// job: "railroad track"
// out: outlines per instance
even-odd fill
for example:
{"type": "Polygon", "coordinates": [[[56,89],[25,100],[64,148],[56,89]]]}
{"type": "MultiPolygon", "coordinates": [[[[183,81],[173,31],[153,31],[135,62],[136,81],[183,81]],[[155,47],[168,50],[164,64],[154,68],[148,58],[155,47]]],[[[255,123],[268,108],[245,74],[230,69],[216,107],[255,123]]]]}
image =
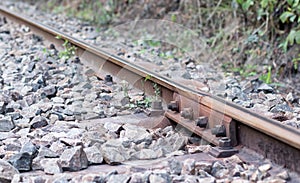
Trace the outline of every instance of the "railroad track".
{"type": "MultiPolygon", "coordinates": [[[[108,73],[122,80],[126,80],[138,88],[143,88],[150,93],[154,94],[153,83],[158,84],[161,89],[161,97],[168,107],[164,113],[165,117],[197,134],[207,141],[217,146],[212,154],[221,157],[234,152],[243,146],[249,147],[277,163],[299,173],[300,169],[299,165],[300,161],[300,132],[293,128],[283,125],[279,122],[255,113],[223,99],[212,95],[208,93],[192,89],[183,84],[178,83],[144,68],[143,66],[134,64],[72,37],[52,28],[32,20],[28,17],[11,12],[4,8],[0,8],[0,14],[13,21],[26,25],[34,32],[42,36],[50,42],[54,43],[59,47],[66,39],[77,48],[77,54],[83,63],[89,66],[101,77],[108,73]],[[55,39],[58,35],[62,39],[55,39]],[[151,76],[146,82],[145,78],[151,76]]],[[[193,84],[192,80],[189,84],[193,84]]]]}

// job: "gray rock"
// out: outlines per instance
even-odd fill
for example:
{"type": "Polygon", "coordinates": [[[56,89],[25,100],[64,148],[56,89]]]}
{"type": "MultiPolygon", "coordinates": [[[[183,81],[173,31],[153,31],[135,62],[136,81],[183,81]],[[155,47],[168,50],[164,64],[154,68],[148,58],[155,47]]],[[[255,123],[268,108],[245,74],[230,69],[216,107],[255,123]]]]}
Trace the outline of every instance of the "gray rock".
{"type": "Polygon", "coordinates": [[[173,133],[175,134],[168,135],[168,136],[164,138],[160,138],[152,145],[150,146],[156,146],[151,148],[154,148],[159,147],[163,148],[164,152],[167,154],[172,152],[177,151],[183,148],[186,144],[188,139],[186,138],[188,137],[183,136],[178,133],[173,133]]]}
{"type": "Polygon", "coordinates": [[[150,144],[152,140],[152,136],[145,128],[134,125],[129,124],[125,124],[124,126],[123,124],[124,131],[125,129],[124,137],[129,139],[130,140],[131,140],[138,144],[139,143],[146,141],[150,141],[150,144]]]}
{"type": "Polygon", "coordinates": [[[14,167],[6,161],[0,159],[0,182],[3,183],[10,183],[12,180],[14,176],[14,175],[19,174],[19,171],[14,167]]]}
{"type": "Polygon", "coordinates": [[[105,143],[105,139],[104,141],[103,137],[105,133],[105,131],[104,129],[102,133],[100,129],[98,130],[100,131],[89,131],[83,134],[82,141],[84,143],[85,147],[92,146],[97,143],[99,144],[103,144],[105,143]]]}
{"type": "Polygon", "coordinates": [[[164,154],[163,150],[161,149],[163,148],[159,148],[155,150],[149,149],[141,149],[140,151],[133,153],[132,157],[136,158],[137,159],[144,160],[151,159],[155,159],[163,156],[164,154]]]}
{"type": "Polygon", "coordinates": [[[15,126],[15,125],[10,116],[6,116],[0,115],[0,132],[8,132],[14,128],[15,126]]]}
{"type": "Polygon", "coordinates": [[[286,181],[290,180],[290,176],[288,172],[288,171],[285,170],[281,172],[276,175],[276,177],[281,178],[279,179],[288,180],[286,181]]]}
{"type": "Polygon", "coordinates": [[[82,136],[86,131],[85,129],[76,128],[72,128],[69,130],[68,131],[66,135],[68,138],[77,139],[81,138],[82,136]]]}
{"type": "Polygon", "coordinates": [[[42,116],[37,116],[33,118],[30,123],[31,127],[32,128],[34,129],[43,127],[48,125],[49,124],[49,120],[46,118],[42,116]]]}
{"type": "Polygon", "coordinates": [[[104,128],[108,130],[108,131],[117,132],[121,129],[122,125],[120,124],[113,123],[109,122],[107,122],[104,124],[104,128]]]}
{"type": "Polygon", "coordinates": [[[222,178],[226,176],[229,172],[229,171],[224,165],[217,161],[213,164],[211,173],[214,177],[218,178],[222,178]]]}
{"type": "Polygon", "coordinates": [[[14,167],[20,171],[30,171],[31,169],[32,159],[33,159],[31,155],[27,153],[18,153],[14,155],[9,159],[9,161],[14,167]]]}
{"type": "Polygon", "coordinates": [[[59,154],[55,152],[54,152],[48,148],[43,146],[41,146],[39,150],[38,156],[48,158],[55,158],[59,157],[59,154]]]}
{"type": "Polygon", "coordinates": [[[53,142],[52,138],[51,140],[48,141],[51,145],[49,149],[56,153],[60,154],[66,149],[66,145],[58,141],[53,142]]]}
{"type": "Polygon", "coordinates": [[[64,99],[60,97],[54,97],[50,99],[55,103],[62,103],[60,104],[64,103],[64,99]]]}
{"type": "Polygon", "coordinates": [[[2,141],[6,139],[16,137],[16,135],[14,133],[10,132],[0,132],[0,140],[2,141]]]}
{"type": "Polygon", "coordinates": [[[122,142],[121,140],[109,140],[101,146],[101,151],[103,155],[103,157],[106,163],[111,164],[118,164],[127,160],[130,158],[129,152],[130,150],[123,147],[122,142]]]}
{"type": "Polygon", "coordinates": [[[37,154],[38,152],[36,146],[31,142],[29,141],[25,143],[22,147],[20,151],[20,153],[28,153],[33,159],[37,154]]]}
{"type": "Polygon", "coordinates": [[[243,167],[237,164],[235,166],[231,171],[231,175],[234,177],[240,177],[241,176],[241,172],[245,171],[244,170],[243,167]]]}
{"type": "Polygon", "coordinates": [[[130,158],[129,154],[123,149],[113,147],[109,147],[107,148],[102,148],[103,157],[106,163],[111,164],[118,164],[127,160],[130,158]]]}
{"type": "Polygon", "coordinates": [[[41,165],[45,173],[48,174],[55,175],[53,174],[61,173],[63,172],[62,167],[59,161],[59,158],[49,158],[47,159],[42,159],[41,161],[41,165]]]}
{"type": "Polygon", "coordinates": [[[286,112],[287,111],[292,112],[292,109],[288,106],[290,105],[284,104],[279,104],[277,105],[276,105],[270,109],[270,112],[276,113],[281,112],[286,112]]]}
{"type": "Polygon", "coordinates": [[[195,175],[195,165],[196,161],[193,159],[187,159],[183,162],[181,174],[195,175]]]}
{"type": "Polygon", "coordinates": [[[182,163],[179,161],[175,159],[170,159],[172,160],[168,161],[169,166],[170,170],[170,173],[173,174],[180,175],[182,170],[182,163]]]}
{"type": "Polygon", "coordinates": [[[270,164],[266,164],[259,166],[258,169],[260,172],[266,172],[272,168],[272,165],[270,164]]]}
{"type": "Polygon", "coordinates": [[[129,183],[137,183],[148,182],[148,176],[144,175],[146,174],[141,173],[137,172],[139,173],[134,173],[131,175],[131,179],[130,179],[129,183]]]}
{"type": "Polygon", "coordinates": [[[169,183],[171,182],[171,178],[169,174],[165,173],[154,173],[156,174],[151,174],[149,177],[149,182],[152,183],[169,183]]]}
{"type": "Polygon", "coordinates": [[[289,92],[287,96],[286,95],[286,100],[292,103],[295,102],[296,98],[294,97],[293,93],[289,92]]]}
{"type": "Polygon", "coordinates": [[[5,109],[5,102],[4,101],[0,101],[0,114],[3,114],[5,109]]]}
{"type": "Polygon", "coordinates": [[[182,77],[185,79],[192,79],[192,77],[190,73],[189,72],[184,72],[186,73],[182,74],[181,78],[182,77]]]}
{"type": "Polygon", "coordinates": [[[241,178],[236,178],[232,180],[231,183],[250,183],[250,181],[249,180],[245,180],[241,178]]]}
{"type": "MultiPolygon", "coordinates": [[[[44,183],[49,182],[48,178],[41,176],[37,176],[33,177],[30,177],[30,181],[33,183],[44,183]]],[[[21,181],[22,180],[18,181],[21,182],[21,181]]]]}
{"type": "Polygon", "coordinates": [[[88,164],[88,160],[86,155],[81,146],[77,146],[70,149],[66,149],[62,154],[60,157],[62,168],[71,171],[77,171],[82,169],[87,168],[88,164]]]}
{"type": "Polygon", "coordinates": [[[88,174],[83,176],[81,180],[83,183],[89,183],[93,182],[100,183],[104,183],[105,181],[105,176],[98,173],[96,174],[88,174]]]}
{"type": "Polygon", "coordinates": [[[103,158],[102,154],[99,149],[95,146],[91,146],[93,147],[88,147],[83,149],[86,154],[89,164],[101,164],[103,162],[103,158]]]}
{"type": "Polygon", "coordinates": [[[29,94],[29,92],[31,92],[33,88],[31,87],[33,86],[25,85],[21,90],[20,94],[24,96],[29,94]]]}
{"type": "Polygon", "coordinates": [[[39,109],[44,113],[45,113],[51,109],[53,105],[52,103],[48,102],[41,102],[35,105],[39,108],[37,109],[39,109]]]}
{"type": "Polygon", "coordinates": [[[196,162],[195,165],[196,172],[200,170],[202,170],[210,174],[211,172],[212,166],[212,162],[207,162],[199,161],[201,162],[196,162]]]}
{"type": "Polygon", "coordinates": [[[262,83],[257,89],[258,92],[263,91],[265,93],[273,93],[274,89],[267,84],[266,83],[262,83]]]}
{"type": "Polygon", "coordinates": [[[130,178],[130,175],[124,174],[113,174],[109,176],[107,180],[107,183],[125,183],[129,182],[130,178]]]}
{"type": "Polygon", "coordinates": [[[39,156],[35,157],[32,161],[32,162],[31,166],[32,170],[43,170],[43,168],[41,164],[41,162],[44,158],[45,160],[45,157],[39,156]]]}
{"type": "Polygon", "coordinates": [[[20,112],[20,113],[23,117],[24,118],[29,120],[30,119],[34,118],[36,115],[37,110],[38,110],[37,106],[31,106],[29,107],[23,108],[20,112]]]}
{"type": "Polygon", "coordinates": [[[57,96],[56,95],[57,90],[56,86],[50,85],[47,86],[42,89],[42,96],[45,96],[49,98],[57,96]]]}
{"type": "Polygon", "coordinates": [[[251,175],[250,180],[251,181],[256,182],[260,180],[264,180],[266,178],[270,176],[271,175],[267,172],[261,172],[258,170],[257,170],[251,175]]]}
{"type": "Polygon", "coordinates": [[[2,141],[5,145],[5,150],[8,151],[14,151],[19,152],[21,148],[22,145],[21,144],[19,140],[15,138],[10,138],[2,141]]]}

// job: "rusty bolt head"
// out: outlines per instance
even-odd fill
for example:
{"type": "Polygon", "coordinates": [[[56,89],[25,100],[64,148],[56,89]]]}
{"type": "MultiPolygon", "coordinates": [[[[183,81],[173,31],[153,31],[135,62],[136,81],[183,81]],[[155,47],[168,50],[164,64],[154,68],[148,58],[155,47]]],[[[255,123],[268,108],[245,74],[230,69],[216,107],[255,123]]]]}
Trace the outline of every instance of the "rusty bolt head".
{"type": "Polygon", "coordinates": [[[183,118],[192,120],[193,118],[193,109],[191,108],[183,108],[182,112],[181,110],[181,115],[183,118]]]}
{"type": "Polygon", "coordinates": [[[226,129],[224,125],[216,125],[215,127],[211,129],[211,133],[214,135],[216,135],[216,137],[225,137],[226,135],[226,129]]]}
{"type": "Polygon", "coordinates": [[[223,138],[219,139],[219,147],[222,149],[231,149],[232,148],[231,144],[231,140],[227,137],[221,137],[223,138]]]}
{"type": "Polygon", "coordinates": [[[170,101],[170,103],[168,105],[168,109],[172,111],[179,112],[179,105],[177,101],[170,101]]]}
{"type": "Polygon", "coordinates": [[[105,83],[113,83],[113,79],[111,75],[106,75],[105,78],[105,83]]]}
{"type": "Polygon", "coordinates": [[[207,125],[208,121],[208,117],[204,116],[200,116],[202,117],[198,117],[195,121],[196,126],[197,126],[201,128],[205,128],[207,125]]]}

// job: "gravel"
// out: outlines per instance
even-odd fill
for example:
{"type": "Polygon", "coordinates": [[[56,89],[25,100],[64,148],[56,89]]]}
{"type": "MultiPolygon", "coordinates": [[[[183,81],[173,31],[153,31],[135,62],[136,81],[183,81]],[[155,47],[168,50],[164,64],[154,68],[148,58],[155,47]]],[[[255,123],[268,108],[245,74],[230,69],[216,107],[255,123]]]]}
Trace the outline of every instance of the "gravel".
{"type": "MultiPolygon", "coordinates": [[[[201,145],[189,144],[189,135],[175,131],[171,126],[160,129],[149,129],[125,122],[112,124],[90,122],[94,119],[100,120],[123,114],[133,115],[137,110],[136,105],[131,109],[132,102],[122,106],[122,84],[115,83],[106,83],[95,75],[90,73],[89,69],[81,64],[80,58],[75,57],[67,58],[61,58],[58,51],[52,45],[46,46],[42,39],[35,35],[25,26],[8,23],[4,18],[0,16],[0,39],[7,43],[1,46],[0,89],[0,158],[0,182],[188,182],[240,182],[245,181],[284,182],[290,180],[296,180],[296,175],[263,159],[257,164],[244,162],[237,154],[229,158],[219,159],[211,157],[206,154],[211,147],[207,145],[201,145]]],[[[232,101],[238,100],[242,103],[256,100],[260,104],[281,112],[289,108],[286,101],[298,101],[291,94],[287,99],[271,92],[269,86],[265,86],[257,81],[253,81],[251,86],[247,88],[234,79],[226,79],[225,96],[232,101]],[[250,91],[250,97],[242,95],[244,91],[250,91]]],[[[129,95],[133,98],[137,98],[139,92],[129,87],[129,95]]],[[[201,68],[189,59],[186,68],[201,68]]],[[[284,116],[290,120],[298,111],[293,108],[288,111],[292,117],[284,116]]]]}
{"type": "MultiPolygon", "coordinates": [[[[146,29],[150,32],[144,32],[137,27],[136,34],[145,36],[132,36],[132,33],[125,28],[130,26],[126,24],[112,27],[100,32],[94,27],[76,19],[39,11],[36,6],[30,6],[26,3],[2,2],[6,5],[24,13],[24,9],[26,9],[25,13],[46,24],[56,28],[61,31],[69,34],[79,39],[94,45],[102,49],[112,52],[129,61],[147,68],[151,67],[153,71],[175,80],[187,82],[193,80],[193,84],[187,84],[195,89],[208,92],[226,99],[244,107],[274,119],[282,123],[298,129],[300,126],[299,118],[300,120],[300,101],[295,93],[282,94],[272,85],[263,83],[256,77],[243,79],[241,76],[228,75],[213,65],[209,63],[207,58],[199,53],[197,61],[188,52],[178,52],[174,47],[163,44],[156,45],[148,41],[150,37],[156,37],[155,33],[151,32],[152,28],[146,29]],[[269,94],[275,97],[281,96],[281,100],[272,101],[272,104],[259,96],[264,94],[269,94]],[[155,63],[150,66],[145,63],[155,63]]],[[[47,86],[45,95],[51,95],[56,90],[51,86],[47,86]]],[[[33,70],[37,65],[31,64],[25,67],[29,71],[33,70]]],[[[102,94],[101,98],[110,101],[111,95],[102,94]]],[[[207,47],[205,54],[210,54],[207,47]]],[[[96,118],[93,114],[89,118],[96,118]]],[[[146,22],[139,22],[143,25],[146,22]]],[[[28,87],[23,90],[28,90],[28,87]]]]}

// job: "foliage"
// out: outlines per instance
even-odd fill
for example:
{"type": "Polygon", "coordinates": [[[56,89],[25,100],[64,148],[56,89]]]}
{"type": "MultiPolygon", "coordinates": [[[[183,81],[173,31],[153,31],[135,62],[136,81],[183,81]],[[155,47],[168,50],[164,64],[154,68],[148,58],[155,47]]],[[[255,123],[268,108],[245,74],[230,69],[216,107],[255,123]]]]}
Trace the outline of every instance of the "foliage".
{"type": "Polygon", "coordinates": [[[161,91],[160,92],[160,88],[158,84],[157,83],[153,83],[153,85],[155,96],[155,100],[157,101],[159,99],[161,91]]]}
{"type": "MultiPolygon", "coordinates": [[[[59,58],[62,58],[67,60],[68,59],[69,59],[74,56],[77,48],[74,46],[70,44],[68,40],[64,40],[64,42],[62,46],[64,47],[64,50],[59,52],[58,54],[59,58]]],[[[61,39],[61,37],[60,36],[56,36],[57,39],[61,39]]]]}
{"type": "MultiPolygon", "coordinates": [[[[195,1],[183,1],[178,1],[180,5],[178,9],[173,9],[161,6],[165,9],[170,9],[168,16],[161,15],[167,17],[171,21],[182,25],[187,28],[191,29],[192,33],[185,30],[180,32],[179,36],[173,38],[170,34],[168,41],[178,43],[183,51],[194,51],[189,46],[196,36],[206,41],[207,49],[213,52],[201,53],[208,56],[199,58],[200,62],[204,60],[210,61],[213,60],[218,64],[222,64],[227,62],[231,62],[226,71],[237,73],[243,77],[251,76],[256,74],[261,76],[262,80],[270,83],[271,70],[274,78],[279,73],[277,66],[285,65],[285,73],[291,70],[291,66],[297,71],[300,56],[298,52],[293,51],[294,46],[300,43],[300,4],[299,0],[231,0],[195,1]],[[262,67],[249,68],[249,65],[258,65],[256,64],[274,66],[270,71],[267,69],[264,73],[262,67]],[[212,56],[211,60],[204,59],[212,56]]],[[[136,0],[122,1],[110,0],[104,1],[82,0],[48,0],[48,5],[52,7],[51,9],[60,12],[64,12],[71,16],[78,17],[97,24],[104,25],[120,21],[122,23],[126,14],[132,13],[131,20],[142,18],[153,18],[160,13],[150,6],[142,6],[146,4],[136,0]],[[138,7],[142,7],[140,12],[133,9],[138,7]]],[[[143,44],[152,47],[164,47],[164,43],[151,37],[143,39],[143,44]]],[[[163,50],[161,51],[152,53],[164,59],[173,58],[163,50]]],[[[142,49],[141,53],[147,51],[142,49]]]]}
{"type": "Polygon", "coordinates": [[[300,44],[300,25],[299,27],[300,19],[300,5],[299,0],[283,0],[285,1],[277,0],[235,0],[241,7],[246,19],[251,14],[257,17],[255,22],[265,26],[265,31],[261,32],[262,35],[269,32],[273,33],[275,32],[281,39],[281,35],[286,32],[288,33],[286,37],[283,40],[282,44],[280,44],[280,48],[281,46],[286,53],[289,45],[291,46],[295,44],[295,43],[300,44]]]}
{"type": "Polygon", "coordinates": [[[114,9],[116,5],[116,1],[112,0],[105,1],[105,5],[102,1],[84,0],[75,0],[70,2],[67,0],[48,0],[47,2],[47,6],[42,7],[46,10],[49,9],[53,11],[55,13],[65,13],[70,16],[74,16],[80,19],[101,25],[106,25],[110,23],[115,15],[114,13],[114,9]]]}
{"type": "Polygon", "coordinates": [[[272,68],[273,67],[269,66],[268,65],[267,72],[266,74],[262,74],[259,79],[265,83],[267,84],[271,84],[272,82],[271,76],[272,74],[271,75],[272,69],[272,68]]]}

